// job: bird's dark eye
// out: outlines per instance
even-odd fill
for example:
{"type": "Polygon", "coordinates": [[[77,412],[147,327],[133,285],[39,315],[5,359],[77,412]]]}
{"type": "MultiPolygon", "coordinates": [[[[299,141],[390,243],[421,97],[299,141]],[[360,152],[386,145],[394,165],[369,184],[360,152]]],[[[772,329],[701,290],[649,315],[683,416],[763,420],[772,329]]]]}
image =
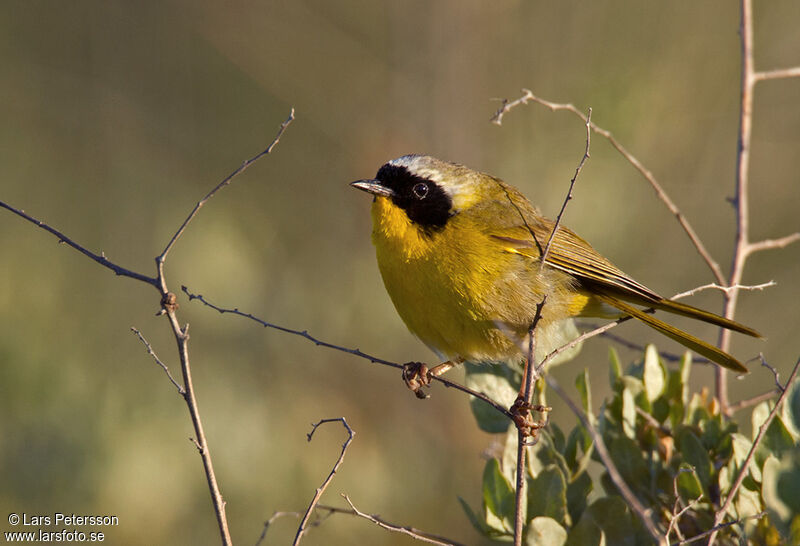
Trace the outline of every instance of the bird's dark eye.
{"type": "Polygon", "coordinates": [[[415,196],[419,199],[424,199],[428,195],[429,189],[427,184],[423,183],[418,183],[413,186],[412,190],[415,196]]]}

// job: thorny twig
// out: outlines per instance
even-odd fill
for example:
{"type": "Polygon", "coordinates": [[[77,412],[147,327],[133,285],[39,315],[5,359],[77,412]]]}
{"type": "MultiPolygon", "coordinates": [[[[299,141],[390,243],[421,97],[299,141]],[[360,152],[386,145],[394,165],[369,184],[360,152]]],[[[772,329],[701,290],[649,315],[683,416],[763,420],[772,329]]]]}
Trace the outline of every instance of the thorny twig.
{"type": "Polygon", "coordinates": [[[761,291],[769,287],[778,285],[775,281],[771,280],[770,281],[756,285],[744,285],[722,286],[715,283],[711,283],[697,287],[687,291],[676,294],[671,299],[675,300],[691,296],[703,291],[710,289],[714,289],[719,290],[728,294],[735,290],[744,290],[753,291],[757,290],[761,291]]]}
{"type": "Polygon", "coordinates": [[[378,516],[364,513],[357,509],[347,495],[342,494],[342,496],[350,506],[354,515],[366,519],[387,530],[404,534],[410,536],[416,540],[442,546],[463,546],[458,543],[446,538],[420,531],[412,527],[398,525],[387,522],[378,516]]]}
{"type": "MultiPolygon", "coordinates": [[[[201,295],[192,293],[184,285],[181,290],[192,300],[197,300],[222,314],[234,314],[253,321],[265,327],[301,337],[319,346],[346,353],[365,359],[375,364],[379,364],[403,370],[403,365],[374,356],[364,352],[357,348],[353,349],[337,345],[320,339],[312,335],[306,330],[298,330],[267,322],[249,313],[242,312],[237,308],[224,308],[211,303],[201,295]]],[[[508,409],[499,404],[484,394],[476,391],[440,376],[433,376],[432,379],[441,383],[447,387],[456,389],[477,398],[490,405],[499,412],[510,418],[512,417],[508,409]]]]}

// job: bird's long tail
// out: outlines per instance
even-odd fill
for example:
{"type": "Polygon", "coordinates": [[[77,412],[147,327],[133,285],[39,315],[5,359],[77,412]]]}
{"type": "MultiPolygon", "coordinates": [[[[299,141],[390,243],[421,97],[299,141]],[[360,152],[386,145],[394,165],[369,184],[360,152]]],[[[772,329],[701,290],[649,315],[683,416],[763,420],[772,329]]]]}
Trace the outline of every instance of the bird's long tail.
{"type": "MultiPolygon", "coordinates": [[[[650,314],[623,301],[614,295],[607,293],[595,293],[594,296],[600,301],[644,323],[695,352],[724,367],[738,373],[748,373],[747,368],[737,359],[716,347],[656,318],[650,314]]],[[[642,304],[649,307],[685,316],[713,324],[755,337],[762,337],[759,333],[752,329],[736,322],[706,311],[684,304],[669,300],[663,299],[657,302],[647,302],[642,304]]]]}

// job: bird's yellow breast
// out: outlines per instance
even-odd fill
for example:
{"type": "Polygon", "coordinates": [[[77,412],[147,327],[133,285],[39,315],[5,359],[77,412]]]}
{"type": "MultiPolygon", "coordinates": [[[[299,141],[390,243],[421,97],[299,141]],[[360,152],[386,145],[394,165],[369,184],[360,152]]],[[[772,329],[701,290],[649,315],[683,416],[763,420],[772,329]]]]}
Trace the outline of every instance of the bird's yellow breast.
{"type": "Polygon", "coordinates": [[[410,221],[407,215],[386,197],[376,197],[372,208],[373,236],[379,268],[386,288],[399,314],[409,329],[442,358],[462,358],[472,360],[505,360],[520,354],[520,346],[534,315],[536,303],[540,302],[548,286],[547,323],[577,314],[566,308],[570,306],[583,306],[586,302],[573,290],[567,290],[566,276],[548,269],[542,271],[538,261],[506,250],[502,244],[467,215],[454,215],[443,229],[426,231],[410,221]]]}

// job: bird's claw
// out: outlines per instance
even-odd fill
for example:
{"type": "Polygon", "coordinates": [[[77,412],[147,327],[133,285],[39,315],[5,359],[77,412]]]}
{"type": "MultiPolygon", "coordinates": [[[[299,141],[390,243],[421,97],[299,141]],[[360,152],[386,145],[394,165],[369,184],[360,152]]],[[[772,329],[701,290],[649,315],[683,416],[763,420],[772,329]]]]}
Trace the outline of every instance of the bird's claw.
{"type": "Polygon", "coordinates": [[[538,433],[538,430],[546,426],[549,420],[549,415],[542,421],[533,421],[531,414],[531,410],[540,413],[547,414],[553,409],[550,407],[526,402],[522,396],[519,396],[512,405],[509,410],[513,421],[524,438],[532,437],[535,439],[538,433]]]}
{"type": "Polygon", "coordinates": [[[413,391],[417,398],[421,399],[425,399],[430,396],[423,392],[421,388],[429,386],[432,380],[432,375],[427,365],[420,362],[410,362],[403,365],[402,377],[408,388],[413,391]]]}

